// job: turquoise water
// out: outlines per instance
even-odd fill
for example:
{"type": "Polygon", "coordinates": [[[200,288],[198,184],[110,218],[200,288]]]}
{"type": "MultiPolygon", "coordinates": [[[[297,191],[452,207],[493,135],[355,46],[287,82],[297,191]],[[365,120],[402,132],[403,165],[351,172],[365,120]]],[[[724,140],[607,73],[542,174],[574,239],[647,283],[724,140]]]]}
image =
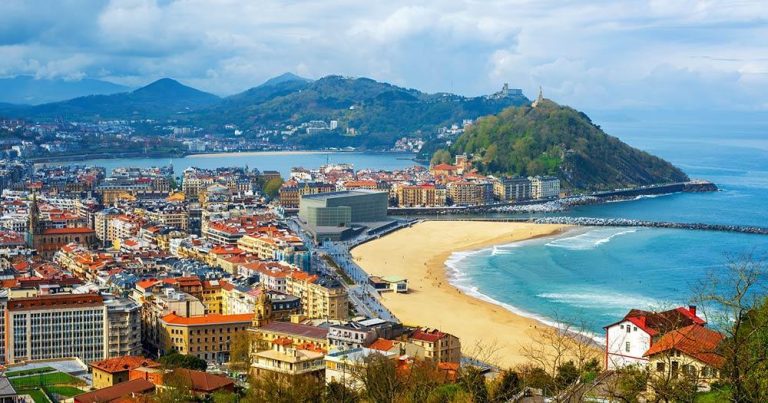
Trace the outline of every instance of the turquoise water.
{"type": "MultiPolygon", "coordinates": [[[[582,228],[558,236],[491,248],[471,253],[455,253],[447,263],[452,283],[470,294],[504,305],[509,309],[547,321],[566,320],[586,324],[588,329],[599,334],[603,326],[617,320],[631,308],[653,308],[687,304],[708,275],[721,273],[728,260],[746,254],[765,255],[768,251],[768,236],[696,231],[638,228],[582,228]]],[[[723,190],[715,193],[679,194],[641,198],[634,201],[580,207],[566,214],[593,217],[616,217],[657,220],[768,226],[768,126],[762,122],[680,122],[676,124],[660,121],[654,122],[604,123],[603,128],[633,145],[666,158],[680,167],[693,178],[704,178],[714,182],[723,190]]]]}

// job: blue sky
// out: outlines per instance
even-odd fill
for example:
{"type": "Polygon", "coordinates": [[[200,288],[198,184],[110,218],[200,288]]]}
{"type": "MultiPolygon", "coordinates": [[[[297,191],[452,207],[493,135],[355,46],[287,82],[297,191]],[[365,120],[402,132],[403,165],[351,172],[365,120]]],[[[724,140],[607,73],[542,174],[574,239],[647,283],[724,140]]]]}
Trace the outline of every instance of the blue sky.
{"type": "Polygon", "coordinates": [[[340,0],[302,1],[226,1],[76,0],[42,1],[3,0],[0,4],[0,76],[30,74],[43,78],[99,78],[135,87],[162,77],[172,77],[193,86],[223,95],[239,92],[287,70],[313,79],[330,74],[365,76],[431,92],[449,91],[472,96],[496,91],[505,81],[534,97],[540,84],[547,97],[583,109],[700,109],[768,111],[768,6],[762,1],[673,0],[635,1],[552,1],[548,0],[484,1],[424,0],[420,2],[340,0]]]}

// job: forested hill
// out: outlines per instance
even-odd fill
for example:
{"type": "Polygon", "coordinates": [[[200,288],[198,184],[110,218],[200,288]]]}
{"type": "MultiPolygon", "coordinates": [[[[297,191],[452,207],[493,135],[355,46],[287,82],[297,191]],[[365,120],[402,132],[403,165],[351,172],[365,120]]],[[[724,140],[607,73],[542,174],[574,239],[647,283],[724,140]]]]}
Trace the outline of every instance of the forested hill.
{"type": "MultiPolygon", "coordinates": [[[[558,176],[566,187],[578,189],[605,189],[689,180],[687,175],[667,161],[627,145],[615,137],[606,134],[583,113],[544,99],[535,107],[530,106],[510,107],[498,114],[482,118],[457,139],[450,149],[451,154],[465,153],[474,155],[475,163],[483,173],[526,175],[550,174],[558,176]]],[[[438,151],[436,159],[444,159],[447,153],[438,151]]]]}

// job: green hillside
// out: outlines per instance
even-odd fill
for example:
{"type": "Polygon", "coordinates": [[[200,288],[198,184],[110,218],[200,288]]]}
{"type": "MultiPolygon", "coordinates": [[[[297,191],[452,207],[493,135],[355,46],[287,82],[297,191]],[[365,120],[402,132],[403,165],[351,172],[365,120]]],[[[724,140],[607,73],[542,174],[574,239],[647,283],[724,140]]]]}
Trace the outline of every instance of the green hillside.
{"type": "Polygon", "coordinates": [[[428,94],[412,89],[407,89],[365,78],[349,78],[338,76],[328,76],[312,82],[294,79],[257,87],[240,94],[225,98],[222,103],[200,113],[199,118],[204,121],[218,120],[232,122],[245,127],[268,127],[284,124],[298,124],[312,120],[338,120],[339,131],[318,136],[300,135],[290,140],[306,147],[345,146],[361,146],[369,148],[390,147],[398,137],[431,134],[439,127],[498,112],[508,106],[529,103],[523,95],[495,99],[484,97],[469,98],[451,94],[428,94]],[[354,129],[354,134],[347,134],[347,128],[354,129]]]}
{"type": "MultiPolygon", "coordinates": [[[[636,149],[605,133],[583,113],[544,99],[536,107],[526,106],[507,108],[497,115],[482,118],[457,139],[450,149],[451,154],[465,153],[472,154],[478,167],[486,173],[521,175],[556,175],[569,187],[579,189],[607,189],[688,180],[686,174],[668,162],[643,151],[636,149]]],[[[437,157],[447,154],[442,151],[437,157]]]]}

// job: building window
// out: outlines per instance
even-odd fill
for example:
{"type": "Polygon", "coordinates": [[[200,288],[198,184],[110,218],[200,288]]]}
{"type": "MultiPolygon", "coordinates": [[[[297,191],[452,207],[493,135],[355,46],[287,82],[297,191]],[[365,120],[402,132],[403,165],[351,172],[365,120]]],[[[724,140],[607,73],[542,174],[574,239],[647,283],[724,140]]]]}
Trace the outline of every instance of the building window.
{"type": "Polygon", "coordinates": [[[656,365],[656,371],[659,372],[663,372],[665,369],[665,363],[661,362],[658,362],[656,365]]]}
{"type": "Polygon", "coordinates": [[[630,352],[630,342],[626,342],[625,345],[625,352],[630,352]]]}

